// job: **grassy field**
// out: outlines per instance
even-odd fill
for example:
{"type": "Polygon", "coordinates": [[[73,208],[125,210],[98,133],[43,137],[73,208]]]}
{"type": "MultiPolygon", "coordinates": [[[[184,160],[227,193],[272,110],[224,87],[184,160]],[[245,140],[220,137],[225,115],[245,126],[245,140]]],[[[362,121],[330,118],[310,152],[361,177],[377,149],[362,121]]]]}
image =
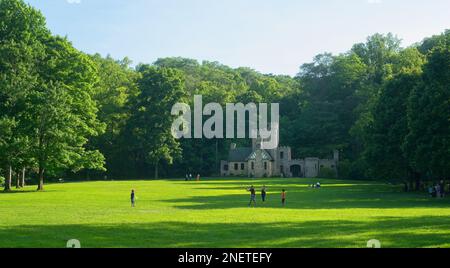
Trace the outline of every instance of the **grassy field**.
{"type": "Polygon", "coordinates": [[[384,247],[450,247],[450,199],[430,199],[426,195],[402,193],[401,188],[380,183],[331,180],[320,180],[324,187],[320,189],[312,189],[307,186],[318,180],[296,179],[272,179],[260,180],[238,179],[211,179],[199,182],[169,181],[132,181],[69,183],[46,185],[46,192],[34,192],[35,187],[27,188],[20,192],[0,194],[0,247],[64,247],[68,239],[79,239],[83,247],[190,247],[194,248],[225,247],[365,247],[368,240],[379,239],[384,247]],[[244,189],[251,184],[259,187],[266,183],[269,190],[267,203],[254,208],[248,208],[249,195],[244,189]],[[131,188],[137,189],[137,207],[132,209],[128,200],[131,188]],[[282,188],[287,189],[288,202],[286,208],[281,208],[280,193],[282,188]]]}

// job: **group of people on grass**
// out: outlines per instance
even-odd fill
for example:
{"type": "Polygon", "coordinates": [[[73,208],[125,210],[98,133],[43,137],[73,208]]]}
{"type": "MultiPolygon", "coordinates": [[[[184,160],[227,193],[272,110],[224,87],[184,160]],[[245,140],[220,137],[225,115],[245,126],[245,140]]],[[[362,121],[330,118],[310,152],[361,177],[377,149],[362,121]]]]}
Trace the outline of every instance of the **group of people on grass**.
{"type": "Polygon", "coordinates": [[[445,196],[446,191],[445,186],[446,186],[443,180],[442,179],[439,183],[435,183],[429,186],[428,191],[431,197],[436,198],[444,198],[445,196]]]}
{"type": "MultiPolygon", "coordinates": [[[[256,201],[256,189],[253,185],[246,189],[250,192],[250,202],[248,206],[256,206],[257,202],[256,201]]],[[[264,185],[261,189],[261,198],[263,203],[267,202],[266,201],[267,193],[267,187],[264,185]]],[[[131,201],[131,207],[135,207],[137,197],[136,197],[134,188],[133,190],[132,188],[130,197],[131,201]]],[[[285,189],[282,189],[281,196],[281,203],[283,207],[286,205],[287,193],[285,189]]],[[[320,188],[321,184],[319,182],[310,186],[312,188],[320,188]]],[[[190,174],[186,176],[186,181],[191,180],[192,180],[192,175],[190,174]]],[[[200,179],[200,175],[197,176],[197,181],[201,180],[200,179]]]]}
{"type": "MultiPolygon", "coordinates": [[[[250,202],[248,206],[256,206],[256,190],[254,186],[253,185],[248,188],[247,189],[248,192],[250,192],[250,202]]],[[[267,187],[264,185],[261,189],[261,198],[263,203],[267,202],[266,201],[267,193],[267,187]]],[[[281,195],[281,200],[282,206],[285,206],[286,202],[286,191],[287,190],[283,189],[281,195]]]]}
{"type": "MultiPolygon", "coordinates": [[[[185,177],[185,181],[192,181],[193,179],[193,178],[192,174],[186,174],[185,177]]],[[[200,181],[200,174],[198,174],[196,178],[196,181],[200,181]]]]}
{"type": "MultiPolygon", "coordinates": [[[[256,190],[254,186],[253,185],[248,188],[247,189],[248,192],[250,192],[250,198],[249,207],[253,205],[254,206],[256,206],[256,190]]],[[[261,189],[261,198],[263,203],[267,202],[266,201],[267,193],[267,187],[264,185],[261,189]]],[[[286,204],[287,193],[285,189],[282,189],[281,196],[281,201],[283,208],[286,204]]],[[[322,186],[320,182],[318,182],[315,184],[309,185],[310,189],[311,188],[317,189],[322,187],[322,186]]]]}
{"type": "MultiPolygon", "coordinates": [[[[446,185],[442,179],[439,183],[434,183],[428,187],[428,191],[431,197],[436,198],[444,198],[446,193],[446,185]]],[[[246,189],[250,194],[250,201],[248,206],[256,206],[257,202],[256,201],[256,189],[253,185],[246,189]]],[[[267,187],[264,185],[261,189],[261,198],[263,203],[267,202],[266,201],[267,195],[267,187]]],[[[287,193],[285,189],[282,189],[281,196],[281,201],[283,208],[286,204],[287,193]]],[[[135,208],[136,200],[135,192],[133,189],[131,192],[131,206],[135,208]]],[[[323,187],[320,182],[318,182],[314,184],[308,186],[315,189],[323,187]]],[[[192,174],[186,174],[185,180],[190,181],[193,179],[192,174]]],[[[197,181],[200,181],[200,175],[198,174],[196,178],[197,181]]]]}

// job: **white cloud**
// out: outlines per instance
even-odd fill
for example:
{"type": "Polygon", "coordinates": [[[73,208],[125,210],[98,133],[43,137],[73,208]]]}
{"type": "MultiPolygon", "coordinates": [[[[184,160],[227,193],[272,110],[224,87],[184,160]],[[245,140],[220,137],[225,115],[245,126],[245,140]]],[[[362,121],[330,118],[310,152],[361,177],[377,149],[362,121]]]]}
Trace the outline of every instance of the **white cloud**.
{"type": "Polygon", "coordinates": [[[72,4],[80,4],[81,2],[81,0],[66,0],[67,3],[72,4]]]}
{"type": "Polygon", "coordinates": [[[367,3],[370,4],[380,4],[384,1],[382,0],[367,0],[367,3]]]}

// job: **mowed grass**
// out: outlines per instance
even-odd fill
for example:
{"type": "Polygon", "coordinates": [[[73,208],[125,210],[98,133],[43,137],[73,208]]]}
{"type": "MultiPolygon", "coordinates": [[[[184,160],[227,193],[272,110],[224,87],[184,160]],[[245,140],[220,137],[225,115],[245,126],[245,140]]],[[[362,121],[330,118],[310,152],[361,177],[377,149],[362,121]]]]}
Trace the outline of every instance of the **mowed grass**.
{"type": "Polygon", "coordinates": [[[210,179],[199,182],[174,180],[146,181],[119,181],[72,183],[46,185],[46,192],[34,192],[35,187],[27,187],[24,191],[0,194],[0,247],[38,247],[63,248],[69,239],[79,239],[82,247],[147,247],[218,248],[279,247],[297,248],[308,247],[365,247],[368,240],[379,239],[384,247],[450,247],[450,199],[430,199],[425,194],[401,193],[401,187],[372,182],[358,182],[334,180],[319,180],[324,184],[322,189],[312,189],[307,186],[318,181],[306,179],[275,179],[255,180],[235,179],[210,179]],[[252,184],[259,188],[264,184],[268,186],[268,202],[262,205],[258,194],[258,207],[248,208],[249,195],[245,188],[252,184]],[[129,194],[132,188],[137,189],[137,208],[130,208],[129,194]],[[282,187],[287,190],[287,207],[281,207],[280,194],[282,187]]]}

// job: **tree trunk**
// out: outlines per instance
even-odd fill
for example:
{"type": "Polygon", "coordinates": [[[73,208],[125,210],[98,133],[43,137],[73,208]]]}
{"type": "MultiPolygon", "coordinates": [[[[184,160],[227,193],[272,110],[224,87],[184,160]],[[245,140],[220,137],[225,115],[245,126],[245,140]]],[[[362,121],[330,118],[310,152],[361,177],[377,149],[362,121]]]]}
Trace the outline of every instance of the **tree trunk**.
{"type": "Polygon", "coordinates": [[[12,176],[12,168],[13,167],[9,166],[9,172],[7,177],[5,183],[4,191],[9,191],[11,190],[12,176]]]}
{"type": "Polygon", "coordinates": [[[26,170],[24,167],[22,171],[22,176],[21,180],[20,185],[22,188],[25,187],[25,180],[26,170]]]}
{"type": "Polygon", "coordinates": [[[39,167],[39,180],[38,189],[36,190],[40,191],[43,191],[44,189],[44,169],[41,167],[39,167]]]}
{"type": "Polygon", "coordinates": [[[155,166],[154,175],[154,179],[157,180],[158,178],[158,165],[159,161],[156,161],[155,166]]]}
{"type": "Polygon", "coordinates": [[[20,174],[21,173],[17,172],[16,177],[16,189],[19,189],[20,187],[20,174]]]}

